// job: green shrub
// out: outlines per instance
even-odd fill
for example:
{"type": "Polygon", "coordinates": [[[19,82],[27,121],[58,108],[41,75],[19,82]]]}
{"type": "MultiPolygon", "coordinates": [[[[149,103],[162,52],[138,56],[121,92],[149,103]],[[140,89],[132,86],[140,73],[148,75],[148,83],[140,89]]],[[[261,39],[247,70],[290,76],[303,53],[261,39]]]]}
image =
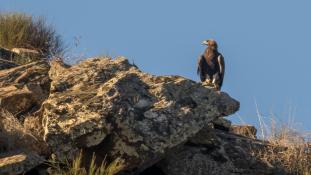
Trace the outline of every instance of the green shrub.
{"type": "MultiPolygon", "coordinates": [[[[64,46],[61,37],[56,32],[53,26],[47,24],[45,19],[42,17],[34,17],[27,15],[23,13],[0,13],[0,46],[9,50],[16,48],[23,48],[37,51],[40,55],[40,57],[50,58],[53,56],[61,56],[64,51],[64,46]]],[[[30,58],[30,61],[20,60],[19,59],[20,63],[33,61],[30,58]]],[[[32,55],[26,55],[27,59],[30,57],[35,57],[32,55]]]]}

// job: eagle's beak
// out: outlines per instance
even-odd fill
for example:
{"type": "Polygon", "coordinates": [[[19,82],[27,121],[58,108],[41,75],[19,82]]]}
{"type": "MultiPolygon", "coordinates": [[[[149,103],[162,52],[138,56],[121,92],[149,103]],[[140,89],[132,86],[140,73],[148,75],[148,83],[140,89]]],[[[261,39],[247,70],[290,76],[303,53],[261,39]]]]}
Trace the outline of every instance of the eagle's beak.
{"type": "Polygon", "coordinates": [[[206,40],[201,43],[203,45],[208,45],[208,41],[206,40]]]}

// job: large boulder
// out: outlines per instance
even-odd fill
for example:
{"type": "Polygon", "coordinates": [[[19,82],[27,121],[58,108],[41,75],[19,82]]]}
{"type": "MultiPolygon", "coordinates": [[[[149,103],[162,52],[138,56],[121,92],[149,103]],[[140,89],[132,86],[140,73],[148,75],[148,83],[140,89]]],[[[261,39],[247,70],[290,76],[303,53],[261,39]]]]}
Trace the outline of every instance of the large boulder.
{"type": "Polygon", "coordinates": [[[44,139],[58,159],[70,159],[77,153],[79,149],[83,149],[87,152],[95,152],[99,156],[112,158],[121,157],[124,161],[124,172],[138,172],[162,159],[166,153],[183,143],[200,131],[203,127],[216,118],[232,114],[239,109],[239,102],[233,99],[225,93],[220,93],[204,87],[200,84],[179,76],[154,76],[142,72],[122,57],[115,60],[104,58],[96,58],[84,61],[71,67],[67,67],[56,61],[52,63],[50,72],[51,86],[49,98],[42,104],[42,110],[44,133],[44,139]]]}

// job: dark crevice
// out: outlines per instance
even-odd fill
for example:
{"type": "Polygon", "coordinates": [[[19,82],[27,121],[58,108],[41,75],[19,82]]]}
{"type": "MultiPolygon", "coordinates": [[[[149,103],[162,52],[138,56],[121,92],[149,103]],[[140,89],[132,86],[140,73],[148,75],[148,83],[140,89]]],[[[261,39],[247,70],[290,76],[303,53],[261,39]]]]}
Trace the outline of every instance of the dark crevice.
{"type": "Polygon", "coordinates": [[[109,152],[109,149],[107,148],[111,148],[113,143],[113,138],[112,134],[108,134],[105,139],[99,144],[98,145],[87,148],[84,148],[83,151],[84,155],[87,160],[91,160],[92,158],[93,153],[95,153],[96,157],[96,162],[100,164],[103,160],[107,161],[108,163],[112,161],[109,156],[107,156],[109,152]]]}
{"type": "Polygon", "coordinates": [[[146,169],[140,173],[138,174],[141,175],[166,175],[160,168],[154,165],[155,166],[152,166],[146,169]]]}
{"type": "Polygon", "coordinates": [[[41,103],[40,105],[36,104],[34,104],[26,110],[24,111],[22,111],[17,114],[15,114],[16,118],[22,123],[24,123],[26,117],[29,115],[33,114],[34,112],[39,110],[41,106],[41,103]]]}

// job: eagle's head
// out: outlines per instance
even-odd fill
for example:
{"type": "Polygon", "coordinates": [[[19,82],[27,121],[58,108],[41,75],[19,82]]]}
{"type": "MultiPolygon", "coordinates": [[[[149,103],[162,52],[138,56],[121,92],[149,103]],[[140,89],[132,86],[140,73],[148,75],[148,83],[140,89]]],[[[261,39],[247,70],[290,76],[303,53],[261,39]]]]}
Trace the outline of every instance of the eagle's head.
{"type": "Polygon", "coordinates": [[[204,45],[206,45],[211,48],[217,49],[218,46],[216,41],[212,39],[207,39],[209,40],[205,40],[201,43],[204,45]]]}

